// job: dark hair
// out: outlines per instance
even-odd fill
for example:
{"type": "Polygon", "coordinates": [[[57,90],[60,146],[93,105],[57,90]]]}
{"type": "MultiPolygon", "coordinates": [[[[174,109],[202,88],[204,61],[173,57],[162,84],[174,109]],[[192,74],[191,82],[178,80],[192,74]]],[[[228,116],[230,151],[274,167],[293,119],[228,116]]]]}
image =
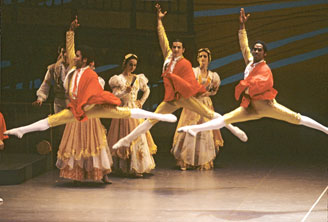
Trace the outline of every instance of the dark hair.
{"type": "Polygon", "coordinates": [[[77,51],[78,49],[81,53],[82,57],[82,59],[87,58],[87,64],[91,64],[90,63],[95,61],[95,54],[93,48],[90,47],[85,45],[82,45],[77,48],[77,51]]]}
{"type": "Polygon", "coordinates": [[[203,52],[207,53],[208,57],[208,61],[210,64],[211,60],[211,53],[209,49],[207,48],[200,48],[198,51],[197,58],[201,52],[203,52]]]}
{"type": "Polygon", "coordinates": [[[172,47],[174,42],[180,42],[181,43],[183,48],[184,48],[183,40],[179,39],[180,38],[176,38],[172,41],[171,46],[172,47]]]}
{"type": "Polygon", "coordinates": [[[134,59],[138,61],[138,57],[134,54],[130,53],[126,55],[125,55],[122,66],[122,67],[124,70],[128,62],[132,59],[134,59]]]}
{"type": "Polygon", "coordinates": [[[263,47],[264,52],[266,53],[268,51],[267,46],[267,45],[264,41],[258,40],[253,44],[252,49],[253,49],[256,44],[261,44],[263,47]]]}

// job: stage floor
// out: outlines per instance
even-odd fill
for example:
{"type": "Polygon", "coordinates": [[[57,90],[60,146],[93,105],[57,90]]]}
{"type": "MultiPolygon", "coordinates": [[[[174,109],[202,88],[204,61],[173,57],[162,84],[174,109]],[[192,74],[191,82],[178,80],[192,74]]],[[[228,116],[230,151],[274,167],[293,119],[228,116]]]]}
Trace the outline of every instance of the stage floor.
{"type": "Polygon", "coordinates": [[[311,209],[328,185],[327,168],[328,163],[323,159],[310,159],[306,157],[299,159],[293,157],[285,158],[264,158],[257,156],[240,157],[234,155],[230,157],[220,158],[216,161],[216,168],[212,171],[181,171],[173,167],[174,162],[172,158],[162,159],[152,174],[144,178],[123,178],[111,176],[112,185],[104,185],[100,183],[86,183],[80,186],[74,186],[72,182],[58,177],[58,170],[54,170],[19,185],[5,186],[0,186],[0,196],[5,200],[0,207],[0,221],[31,221],[35,222],[70,221],[88,222],[95,221],[113,221],[117,222],[130,221],[197,222],[217,221],[288,222],[304,221],[309,222],[323,222],[328,220],[328,196],[327,191],[311,211],[311,209]]]}

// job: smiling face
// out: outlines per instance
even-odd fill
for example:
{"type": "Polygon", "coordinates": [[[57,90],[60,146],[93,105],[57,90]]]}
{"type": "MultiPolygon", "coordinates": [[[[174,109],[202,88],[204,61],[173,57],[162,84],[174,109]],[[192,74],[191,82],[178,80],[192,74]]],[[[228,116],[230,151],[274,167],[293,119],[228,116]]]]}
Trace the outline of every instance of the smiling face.
{"type": "Polygon", "coordinates": [[[253,47],[251,52],[253,56],[254,60],[255,63],[260,61],[264,59],[266,55],[266,52],[265,52],[262,44],[260,43],[256,43],[253,47]]]}
{"type": "Polygon", "coordinates": [[[207,52],[203,51],[202,51],[198,54],[197,58],[198,64],[199,62],[200,67],[208,67],[209,63],[209,56],[207,52]]]}
{"type": "Polygon", "coordinates": [[[172,45],[172,54],[174,58],[178,58],[176,57],[182,56],[185,50],[183,46],[183,43],[181,42],[173,42],[172,45]]]}
{"type": "Polygon", "coordinates": [[[133,58],[131,60],[130,58],[125,66],[125,71],[129,73],[130,73],[134,72],[137,66],[137,60],[133,58]]]}

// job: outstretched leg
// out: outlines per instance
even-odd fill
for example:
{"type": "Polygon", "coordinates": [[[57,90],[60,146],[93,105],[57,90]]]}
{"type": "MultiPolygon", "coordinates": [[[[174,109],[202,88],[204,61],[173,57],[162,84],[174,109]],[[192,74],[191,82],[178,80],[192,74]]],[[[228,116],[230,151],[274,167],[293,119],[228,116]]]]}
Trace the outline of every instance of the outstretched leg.
{"type": "MultiPolygon", "coordinates": [[[[140,109],[132,109],[119,107],[115,106],[105,105],[94,105],[90,110],[86,111],[86,116],[89,118],[138,118],[136,119],[145,118],[152,118],[161,121],[174,122],[178,119],[174,115],[170,114],[164,114],[154,113],[140,109]]],[[[42,131],[46,130],[51,127],[53,127],[71,122],[76,120],[72,112],[68,109],[64,110],[49,117],[26,126],[15,128],[4,132],[5,135],[14,135],[20,138],[26,133],[37,131],[42,131]]]]}
{"type": "MultiPolygon", "coordinates": [[[[186,108],[210,119],[215,119],[223,116],[211,110],[207,107],[201,103],[195,98],[191,97],[187,99],[185,98],[180,98],[177,102],[177,103],[186,108]]],[[[234,126],[231,124],[227,124],[221,127],[226,127],[230,132],[241,140],[241,141],[246,142],[248,139],[246,133],[238,128],[239,127],[234,126]]],[[[192,131],[189,132],[192,134],[192,131]]]]}
{"type": "MultiPolygon", "coordinates": [[[[139,125],[126,136],[120,139],[117,143],[113,145],[112,149],[117,149],[121,147],[129,147],[133,140],[134,140],[139,136],[142,134],[146,133],[154,125],[158,122],[158,120],[152,119],[148,119],[141,124],[139,125]]],[[[154,114],[166,113],[171,113],[178,109],[180,107],[174,103],[176,102],[162,102],[156,109],[154,114]]]]}
{"type": "Polygon", "coordinates": [[[147,120],[145,121],[139,125],[126,136],[122,138],[114,144],[112,148],[115,149],[117,149],[121,147],[129,147],[133,140],[134,140],[139,136],[142,134],[146,133],[149,129],[150,130],[153,125],[149,120],[147,120]]]}
{"type": "Polygon", "coordinates": [[[257,119],[261,118],[257,113],[250,109],[248,110],[243,107],[239,107],[234,110],[228,113],[223,116],[220,116],[205,123],[197,125],[185,126],[178,129],[178,132],[187,132],[192,135],[195,136],[198,132],[203,131],[211,130],[220,129],[229,125],[233,127],[231,123],[248,121],[249,120],[257,119]]]}
{"type": "Polygon", "coordinates": [[[177,118],[172,114],[153,113],[142,109],[122,107],[107,105],[97,105],[88,111],[86,111],[86,114],[88,118],[126,118],[143,119],[148,118],[155,119],[159,121],[172,122],[176,122],[177,118]]]}
{"type": "MultiPolygon", "coordinates": [[[[230,132],[241,140],[241,141],[245,142],[249,139],[248,138],[245,132],[243,131],[239,128],[235,126],[230,123],[231,124],[225,124],[224,127],[226,127],[230,132]]],[[[215,113],[215,117],[218,118],[218,117],[222,117],[223,116],[218,113],[215,113]]]]}
{"type": "Polygon", "coordinates": [[[220,129],[226,126],[223,116],[219,116],[221,117],[216,118],[204,123],[197,125],[192,125],[181,127],[176,131],[181,132],[185,132],[191,134],[192,136],[196,136],[197,133],[203,131],[218,129],[220,129]]]}
{"type": "Polygon", "coordinates": [[[275,100],[271,100],[273,101],[267,101],[267,103],[263,103],[257,102],[259,107],[260,108],[258,108],[263,116],[269,117],[288,122],[294,124],[299,125],[303,125],[323,132],[328,135],[328,128],[324,126],[316,121],[308,117],[295,112],[284,106],[280,104],[275,100]]]}
{"type": "Polygon", "coordinates": [[[40,120],[36,122],[26,126],[20,127],[5,131],[4,134],[7,135],[14,135],[18,137],[18,138],[22,138],[24,134],[31,132],[38,131],[42,131],[46,130],[50,127],[48,123],[48,118],[47,118],[40,120]]]}
{"type": "Polygon", "coordinates": [[[300,124],[301,125],[303,125],[311,128],[316,129],[325,133],[326,134],[328,134],[328,127],[326,127],[312,119],[306,116],[301,115],[300,124]]]}

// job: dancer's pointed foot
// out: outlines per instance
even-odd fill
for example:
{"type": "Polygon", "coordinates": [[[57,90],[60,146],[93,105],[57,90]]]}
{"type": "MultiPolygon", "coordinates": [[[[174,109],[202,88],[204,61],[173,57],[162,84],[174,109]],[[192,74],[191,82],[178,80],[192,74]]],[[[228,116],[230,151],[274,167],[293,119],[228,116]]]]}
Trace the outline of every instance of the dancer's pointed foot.
{"type": "Polygon", "coordinates": [[[19,128],[13,128],[15,129],[8,130],[3,133],[5,135],[13,135],[19,138],[22,138],[24,134],[19,128]]]}
{"type": "Polygon", "coordinates": [[[109,179],[107,175],[104,175],[102,179],[103,183],[106,184],[112,184],[112,183],[109,179]]]}
{"type": "Polygon", "coordinates": [[[177,117],[175,115],[171,114],[157,114],[159,115],[158,118],[160,121],[171,122],[175,122],[177,121],[177,117]]]}
{"type": "Polygon", "coordinates": [[[196,132],[191,129],[190,130],[190,126],[186,126],[178,128],[177,132],[179,133],[186,132],[184,133],[189,133],[191,135],[195,137],[197,133],[198,132],[196,132]]]}
{"type": "Polygon", "coordinates": [[[113,145],[112,149],[117,149],[121,147],[129,147],[131,143],[130,141],[125,138],[121,138],[120,140],[113,145]]]}
{"type": "Polygon", "coordinates": [[[239,128],[235,126],[230,125],[232,126],[230,127],[234,129],[230,131],[232,132],[232,133],[242,141],[245,142],[249,139],[248,138],[245,132],[243,131],[239,128]]]}

